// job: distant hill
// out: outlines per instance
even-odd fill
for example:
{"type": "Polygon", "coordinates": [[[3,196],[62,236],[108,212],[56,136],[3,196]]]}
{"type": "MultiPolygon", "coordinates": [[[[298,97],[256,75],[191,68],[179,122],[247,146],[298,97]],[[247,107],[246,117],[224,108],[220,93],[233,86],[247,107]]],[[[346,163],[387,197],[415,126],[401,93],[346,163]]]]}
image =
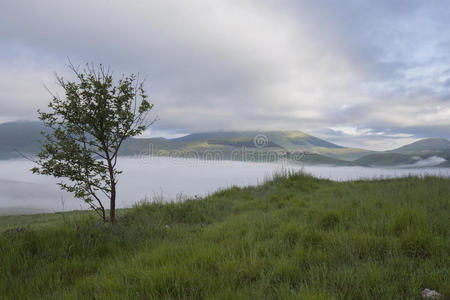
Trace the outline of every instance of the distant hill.
{"type": "Polygon", "coordinates": [[[436,138],[429,138],[427,139],[423,139],[401,147],[390,151],[390,152],[406,154],[418,154],[416,155],[425,154],[430,154],[443,153],[450,152],[450,141],[446,139],[436,138]]]}
{"type": "Polygon", "coordinates": [[[195,133],[179,138],[167,140],[163,139],[132,139],[128,140],[123,150],[122,154],[129,154],[135,151],[136,144],[141,144],[140,149],[145,149],[144,144],[152,146],[152,151],[156,151],[160,153],[164,153],[168,151],[193,152],[201,153],[216,150],[222,151],[227,159],[234,150],[242,149],[264,151],[277,151],[290,153],[301,152],[312,153],[320,155],[320,157],[326,157],[328,162],[331,158],[335,161],[342,160],[350,160],[358,158],[372,152],[364,149],[346,148],[326,141],[299,131],[228,131],[226,132],[217,132],[195,133]]]}
{"type": "Polygon", "coordinates": [[[437,166],[441,167],[450,167],[450,161],[448,158],[447,161],[443,162],[437,166]]]}
{"type": "MultiPolygon", "coordinates": [[[[450,155],[450,141],[443,139],[424,139],[390,151],[378,152],[356,148],[347,148],[307,134],[300,131],[224,131],[218,132],[194,133],[176,139],[154,138],[130,138],[125,141],[120,150],[120,154],[125,156],[148,155],[186,157],[204,159],[218,159],[252,161],[276,161],[283,159],[311,164],[382,166],[410,165],[434,156],[444,162],[439,162],[439,166],[449,167],[450,155]]],[[[0,159],[19,158],[20,156],[15,150],[31,155],[37,154],[40,149],[41,131],[44,129],[40,122],[12,122],[0,124],[0,159]]]]}
{"type": "Polygon", "coordinates": [[[413,164],[417,162],[417,160],[410,156],[405,155],[398,153],[376,153],[374,154],[370,154],[356,160],[355,159],[355,163],[363,165],[374,166],[385,166],[402,165],[406,165],[413,164]]]}
{"type": "Polygon", "coordinates": [[[327,148],[340,149],[345,147],[337,145],[304,133],[300,131],[226,131],[222,132],[217,132],[195,133],[180,138],[172,139],[173,142],[200,142],[219,145],[244,146],[252,148],[257,147],[255,144],[255,137],[267,138],[267,144],[263,145],[265,147],[270,147],[281,148],[289,151],[302,150],[310,150],[317,147],[323,147],[327,148]]]}
{"type": "Polygon", "coordinates": [[[315,137],[300,131],[226,131],[218,132],[195,133],[186,136],[169,140],[160,138],[138,139],[128,139],[121,150],[121,155],[132,155],[137,153],[159,155],[167,155],[200,158],[216,158],[242,160],[274,161],[281,159],[291,159],[295,161],[294,155],[297,159],[301,152],[301,161],[305,163],[314,164],[354,165],[354,162],[344,159],[338,156],[360,156],[372,152],[362,149],[346,148],[315,137]]]}
{"type": "Polygon", "coordinates": [[[35,154],[39,152],[40,146],[39,140],[43,137],[39,134],[44,128],[40,122],[35,122],[22,121],[18,122],[13,122],[0,124],[0,159],[21,157],[15,150],[30,154],[35,154]]]}
{"type": "Polygon", "coordinates": [[[354,161],[359,164],[364,164],[372,166],[382,166],[405,165],[430,166],[450,167],[450,141],[445,139],[433,138],[429,138],[414,142],[410,144],[392,150],[379,153],[372,153],[354,161]],[[440,162],[445,159],[447,161],[440,162]]]}

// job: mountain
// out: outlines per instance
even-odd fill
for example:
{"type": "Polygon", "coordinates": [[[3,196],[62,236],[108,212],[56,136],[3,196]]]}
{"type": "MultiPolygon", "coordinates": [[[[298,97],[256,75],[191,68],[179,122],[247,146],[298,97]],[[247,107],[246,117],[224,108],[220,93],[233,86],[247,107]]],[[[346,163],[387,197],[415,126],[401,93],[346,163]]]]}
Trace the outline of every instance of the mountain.
{"type": "Polygon", "coordinates": [[[18,151],[29,154],[34,154],[39,152],[40,146],[39,140],[43,138],[39,133],[45,129],[40,122],[35,122],[22,121],[18,122],[12,122],[0,124],[0,159],[13,158],[21,157],[17,152],[18,151]]]}
{"type": "Polygon", "coordinates": [[[289,151],[293,151],[301,149],[308,150],[318,147],[332,148],[339,149],[344,147],[337,145],[315,137],[311,136],[300,131],[225,131],[223,132],[217,132],[195,133],[180,138],[172,139],[173,142],[206,142],[212,145],[219,145],[244,146],[252,148],[257,147],[258,138],[261,138],[260,142],[265,143],[258,146],[281,148],[289,151]]]}
{"type": "MultiPolygon", "coordinates": [[[[284,159],[295,161],[301,156],[301,161],[306,163],[319,164],[354,165],[351,161],[340,159],[339,155],[365,154],[368,150],[346,148],[307,134],[300,131],[224,131],[220,132],[195,133],[179,138],[172,139],[156,138],[131,138],[125,141],[120,151],[120,155],[154,155],[186,157],[208,159],[228,159],[252,161],[273,161],[284,159]]],[[[0,124],[0,139],[2,143],[0,149],[0,159],[16,158],[21,157],[17,151],[26,154],[35,155],[41,150],[39,142],[42,138],[40,132],[44,129],[40,122],[12,122],[0,124]]]]}
{"type": "Polygon", "coordinates": [[[429,166],[450,167],[450,141],[446,139],[432,138],[423,139],[401,147],[392,150],[379,153],[374,153],[367,155],[355,160],[355,163],[373,166],[383,166],[406,165],[422,167],[425,166],[429,166]]]}
{"type": "Polygon", "coordinates": [[[433,154],[445,153],[450,151],[450,141],[446,139],[438,138],[430,138],[426,139],[423,139],[404,146],[398,148],[390,151],[390,152],[406,154],[422,155],[433,154]]]}
{"type": "Polygon", "coordinates": [[[376,166],[385,166],[402,165],[406,165],[413,164],[417,162],[414,158],[410,156],[397,153],[377,153],[373,154],[370,154],[356,160],[354,162],[361,165],[376,166]]]}
{"type": "MultiPolygon", "coordinates": [[[[216,132],[193,133],[179,138],[170,139],[160,138],[129,138],[123,144],[120,150],[120,155],[129,156],[149,155],[196,158],[201,159],[216,159],[251,161],[266,161],[271,162],[283,160],[313,164],[377,166],[383,167],[405,165],[432,166],[450,167],[450,141],[445,139],[426,139],[389,151],[373,151],[357,148],[347,148],[307,134],[300,131],[222,131],[216,132]]],[[[39,153],[41,136],[39,132],[44,129],[40,122],[13,122],[0,124],[0,159],[17,158],[21,156],[18,152],[33,155],[39,153]]]]}
{"type": "MultiPolygon", "coordinates": [[[[236,155],[236,150],[245,149],[248,151],[255,150],[262,152],[272,152],[276,151],[289,153],[302,152],[319,155],[324,158],[338,160],[350,160],[358,158],[372,152],[364,149],[346,148],[312,136],[300,131],[226,131],[222,132],[217,132],[195,133],[182,137],[168,140],[160,139],[131,139],[124,145],[123,154],[127,154],[135,152],[136,144],[146,144],[148,149],[150,144],[153,151],[158,151],[162,153],[173,151],[203,153],[209,151],[220,150],[228,160],[232,151],[236,155]]],[[[143,149],[143,145],[139,148],[143,149]]]]}

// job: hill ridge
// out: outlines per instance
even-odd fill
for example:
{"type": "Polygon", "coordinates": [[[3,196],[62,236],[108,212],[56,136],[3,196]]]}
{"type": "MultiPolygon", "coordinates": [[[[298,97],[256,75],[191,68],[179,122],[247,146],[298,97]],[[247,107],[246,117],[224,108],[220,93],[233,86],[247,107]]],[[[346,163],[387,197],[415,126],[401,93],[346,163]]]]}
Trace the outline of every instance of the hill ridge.
{"type": "MultiPolygon", "coordinates": [[[[124,143],[120,155],[138,155],[143,153],[166,156],[173,152],[177,153],[182,156],[191,153],[201,154],[209,150],[222,151],[224,159],[231,159],[230,153],[235,149],[248,149],[256,151],[270,151],[287,155],[298,152],[306,153],[303,159],[307,163],[344,165],[381,166],[402,165],[416,162],[434,156],[438,156],[447,160],[440,165],[448,168],[450,159],[450,141],[444,138],[427,138],[387,151],[375,151],[359,148],[348,148],[308,134],[299,130],[221,130],[199,132],[176,138],[151,137],[139,138],[130,138],[124,143]]],[[[0,124],[0,159],[18,158],[17,150],[29,154],[35,154],[39,152],[40,146],[38,140],[42,139],[39,133],[44,128],[39,121],[17,121],[0,124]]]]}

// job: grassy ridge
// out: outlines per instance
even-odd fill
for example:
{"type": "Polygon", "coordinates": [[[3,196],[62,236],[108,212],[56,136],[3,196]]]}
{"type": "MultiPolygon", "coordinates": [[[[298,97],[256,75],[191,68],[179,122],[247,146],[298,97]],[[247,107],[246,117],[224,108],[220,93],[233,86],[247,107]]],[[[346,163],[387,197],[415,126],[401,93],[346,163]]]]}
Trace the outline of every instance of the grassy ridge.
{"type": "Polygon", "coordinates": [[[413,164],[418,161],[413,156],[397,153],[378,153],[376,154],[370,154],[356,160],[355,162],[362,165],[375,166],[383,166],[406,165],[413,164]]]}
{"type": "Polygon", "coordinates": [[[450,295],[449,259],[450,247],[449,233],[450,187],[449,180],[435,177],[346,182],[333,182],[299,174],[278,178],[257,187],[227,189],[205,198],[186,201],[182,203],[156,204],[143,203],[133,208],[120,211],[119,223],[115,226],[101,224],[87,213],[48,215],[52,221],[41,215],[36,217],[37,225],[19,226],[22,217],[0,217],[0,294],[2,299],[28,298],[119,299],[156,299],[160,298],[215,299],[262,299],[266,298],[291,299],[420,299],[420,292],[426,287],[437,290],[446,296],[450,295]]]}

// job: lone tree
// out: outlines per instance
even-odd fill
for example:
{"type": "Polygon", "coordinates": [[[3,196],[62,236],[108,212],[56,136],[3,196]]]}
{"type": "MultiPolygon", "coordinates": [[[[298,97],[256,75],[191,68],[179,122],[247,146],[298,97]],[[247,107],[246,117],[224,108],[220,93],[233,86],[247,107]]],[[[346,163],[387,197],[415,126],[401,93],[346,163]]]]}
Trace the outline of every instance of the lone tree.
{"type": "Polygon", "coordinates": [[[86,69],[80,70],[69,63],[68,68],[75,74],[76,81],[67,81],[61,76],[55,75],[59,84],[65,90],[65,97],[60,97],[51,93],[52,99],[48,106],[51,112],[43,112],[38,110],[39,118],[49,130],[42,133],[45,138],[40,152],[36,161],[39,167],[32,168],[33,173],[51,175],[62,180],[58,183],[63,190],[74,193],[75,197],[82,199],[107,222],[104,201],[109,201],[110,214],[109,218],[111,222],[115,221],[116,192],[117,178],[121,172],[117,168],[118,153],[123,141],[129,137],[139,135],[156,120],[148,121],[147,116],[153,105],[148,102],[143,86],[144,81],[134,74],[127,76],[123,75],[119,80],[115,81],[110,71],[103,66],[86,65],[86,69]]]}

